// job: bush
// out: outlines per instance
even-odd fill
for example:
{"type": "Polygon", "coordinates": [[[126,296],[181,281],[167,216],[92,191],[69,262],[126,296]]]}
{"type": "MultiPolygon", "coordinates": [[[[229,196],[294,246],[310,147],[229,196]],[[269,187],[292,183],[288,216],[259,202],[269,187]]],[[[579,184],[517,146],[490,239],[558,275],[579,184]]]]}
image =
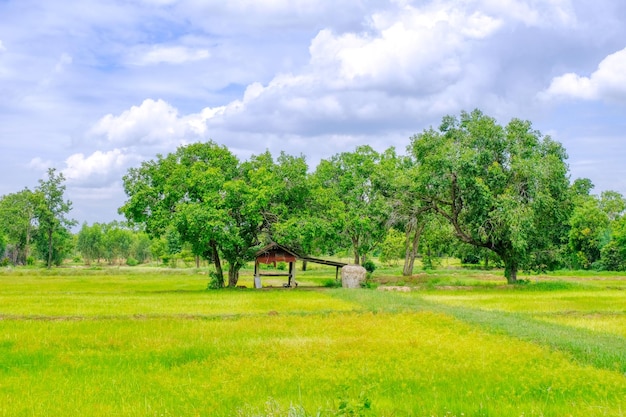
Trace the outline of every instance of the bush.
{"type": "Polygon", "coordinates": [[[132,257],[128,257],[126,263],[129,266],[137,266],[139,263],[140,262],[136,259],[132,257]]]}
{"type": "Polygon", "coordinates": [[[7,257],[6,257],[1,260],[0,261],[0,267],[6,267],[10,265],[11,263],[9,258],[7,257]]]}
{"type": "Polygon", "coordinates": [[[340,280],[332,279],[326,279],[322,281],[322,286],[328,288],[338,288],[342,286],[342,284],[340,280]]]}
{"type": "Polygon", "coordinates": [[[371,274],[372,273],[376,270],[376,264],[371,260],[366,260],[368,261],[364,262],[362,266],[365,268],[367,272],[371,274]]]}
{"type": "Polygon", "coordinates": [[[207,290],[211,290],[223,288],[224,284],[223,280],[222,278],[221,280],[216,271],[212,271],[208,274],[210,275],[210,280],[207,286],[207,290]]]}

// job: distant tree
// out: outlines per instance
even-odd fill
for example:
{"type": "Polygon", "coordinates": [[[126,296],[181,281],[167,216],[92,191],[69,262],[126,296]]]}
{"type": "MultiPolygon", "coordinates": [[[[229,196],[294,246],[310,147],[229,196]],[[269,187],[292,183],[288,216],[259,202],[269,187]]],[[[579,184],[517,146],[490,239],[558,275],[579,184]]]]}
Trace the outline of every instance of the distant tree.
{"type": "Polygon", "coordinates": [[[143,263],[148,262],[151,256],[151,245],[152,243],[150,237],[144,232],[135,232],[132,249],[131,248],[132,255],[136,258],[139,263],[143,263]]]}
{"type": "Polygon", "coordinates": [[[608,241],[610,219],[606,212],[601,209],[599,200],[593,196],[587,196],[589,197],[577,199],[571,216],[569,220],[570,228],[568,236],[569,238],[569,247],[573,255],[574,266],[578,268],[589,269],[594,263],[600,259],[602,246],[608,241]]]}
{"type": "Polygon", "coordinates": [[[6,239],[6,245],[10,250],[12,262],[16,264],[25,264],[30,254],[30,247],[36,227],[35,209],[36,203],[35,195],[29,189],[25,189],[19,192],[0,197],[0,233],[3,233],[6,239]]]}
{"type": "Polygon", "coordinates": [[[610,239],[608,243],[602,247],[601,252],[600,265],[601,269],[616,271],[622,271],[626,270],[626,216],[622,216],[614,221],[611,228],[612,229],[610,239]]]}
{"type": "Polygon", "coordinates": [[[67,257],[71,255],[74,248],[74,241],[71,232],[66,227],[60,227],[54,230],[52,238],[52,247],[49,243],[50,241],[46,233],[36,233],[34,241],[39,255],[47,264],[49,268],[53,265],[60,266],[67,257]]]}
{"type": "Polygon", "coordinates": [[[505,267],[505,275],[509,283],[516,283],[519,268],[543,268],[550,257],[565,240],[570,208],[568,197],[569,184],[565,150],[560,144],[532,129],[531,122],[514,119],[505,126],[498,125],[495,120],[477,110],[470,113],[462,112],[460,118],[445,116],[439,130],[428,129],[412,138],[410,152],[419,164],[418,177],[421,186],[420,194],[425,202],[432,205],[434,210],[450,222],[457,237],[467,243],[493,251],[502,259],[505,267]]]}
{"type": "Polygon", "coordinates": [[[116,221],[114,221],[102,226],[102,245],[104,258],[108,261],[109,264],[114,264],[117,262],[121,264],[130,257],[132,245],[134,240],[134,232],[126,224],[116,221]]]}
{"type": "Polygon", "coordinates": [[[89,226],[84,222],[78,234],[76,248],[81,254],[86,265],[90,265],[93,260],[99,262],[104,256],[104,235],[102,230],[102,226],[98,223],[95,223],[91,226],[89,226]]]}
{"type": "MultiPolygon", "coordinates": [[[[56,174],[56,169],[50,168],[47,173],[48,178],[45,180],[39,180],[39,185],[35,190],[36,198],[35,213],[39,226],[39,232],[44,236],[48,246],[45,250],[47,267],[50,268],[53,262],[53,257],[55,253],[54,241],[55,237],[64,241],[64,236],[68,233],[67,229],[75,224],[75,221],[66,217],[69,213],[71,209],[71,202],[68,200],[64,200],[64,194],[66,187],[64,184],[65,179],[62,173],[56,174]]],[[[56,245],[59,248],[63,245],[56,245]]]]}
{"type": "Polygon", "coordinates": [[[602,211],[608,216],[609,221],[613,222],[623,216],[626,209],[626,199],[619,193],[615,191],[610,190],[601,192],[599,202],[599,206],[602,211]]]}

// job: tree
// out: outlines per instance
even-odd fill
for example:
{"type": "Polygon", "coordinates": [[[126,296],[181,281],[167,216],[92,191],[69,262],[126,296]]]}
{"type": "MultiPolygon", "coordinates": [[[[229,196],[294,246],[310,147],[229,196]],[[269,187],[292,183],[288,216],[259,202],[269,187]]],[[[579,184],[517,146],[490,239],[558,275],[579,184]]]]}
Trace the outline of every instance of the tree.
{"type": "Polygon", "coordinates": [[[404,232],[404,242],[403,246],[404,252],[403,276],[412,276],[422,234],[427,224],[432,218],[432,206],[422,198],[419,176],[423,174],[418,170],[419,166],[413,158],[407,157],[397,157],[388,150],[385,154],[389,157],[383,159],[380,170],[380,188],[391,207],[389,224],[404,232]]]}
{"type": "Polygon", "coordinates": [[[393,264],[397,265],[397,260],[404,257],[405,249],[405,234],[391,227],[387,234],[380,250],[379,260],[383,263],[389,263],[393,262],[393,264]]]}
{"type": "Polygon", "coordinates": [[[359,264],[383,241],[389,227],[388,222],[390,209],[380,189],[376,184],[378,167],[381,161],[381,155],[369,146],[360,146],[353,152],[347,152],[336,155],[328,160],[322,160],[318,166],[313,176],[313,192],[318,204],[317,214],[326,224],[328,229],[334,230],[335,235],[341,235],[350,242],[354,257],[354,263],[359,264]]]}
{"type": "Polygon", "coordinates": [[[600,259],[602,246],[606,243],[604,240],[608,240],[610,235],[609,226],[610,222],[609,215],[601,209],[599,200],[593,196],[589,196],[586,198],[579,198],[575,202],[572,214],[569,221],[570,229],[568,234],[569,240],[569,247],[574,257],[574,266],[589,269],[594,263],[600,259]]]}
{"type": "Polygon", "coordinates": [[[35,189],[36,197],[35,213],[39,226],[39,232],[43,234],[47,243],[47,247],[45,250],[47,267],[51,268],[53,262],[54,250],[54,242],[55,236],[62,241],[67,228],[75,224],[75,221],[66,217],[71,209],[71,202],[63,199],[66,187],[64,184],[65,179],[62,173],[56,174],[54,167],[47,170],[48,180],[39,180],[39,186],[35,189]]]}
{"type": "Polygon", "coordinates": [[[36,200],[32,191],[25,189],[19,192],[3,196],[0,200],[0,233],[4,233],[13,264],[25,264],[30,254],[30,247],[36,227],[35,210],[36,200]]]}
{"type": "Polygon", "coordinates": [[[177,232],[182,242],[190,244],[194,254],[211,260],[215,265],[219,283],[223,286],[222,258],[228,262],[228,286],[236,286],[241,268],[246,262],[252,259],[261,241],[262,234],[271,234],[273,224],[280,219],[281,213],[288,212],[293,204],[289,198],[297,200],[290,190],[289,182],[281,173],[281,160],[290,161],[287,156],[282,155],[277,166],[268,152],[251,157],[249,161],[242,163],[226,148],[211,142],[182,146],[175,152],[164,157],[159,155],[156,160],[142,163],[141,167],[131,169],[124,179],[124,187],[129,199],[120,210],[129,220],[144,225],[147,233],[156,237],[162,236],[171,228],[177,232]]]}
{"type": "Polygon", "coordinates": [[[95,223],[89,227],[85,222],[79,231],[77,239],[77,249],[81,254],[86,265],[90,265],[93,260],[100,261],[100,259],[104,257],[104,237],[101,224],[95,223]]]}
{"type": "Polygon", "coordinates": [[[544,268],[558,246],[565,240],[570,208],[568,197],[569,184],[565,150],[559,143],[533,129],[530,122],[514,119],[505,126],[498,125],[495,120],[476,110],[471,113],[462,112],[460,118],[445,116],[439,130],[428,129],[412,138],[409,150],[419,165],[417,180],[421,185],[420,194],[425,202],[432,205],[435,212],[449,221],[457,237],[464,242],[493,251],[502,259],[505,267],[505,275],[509,283],[516,282],[519,268],[544,268]]]}

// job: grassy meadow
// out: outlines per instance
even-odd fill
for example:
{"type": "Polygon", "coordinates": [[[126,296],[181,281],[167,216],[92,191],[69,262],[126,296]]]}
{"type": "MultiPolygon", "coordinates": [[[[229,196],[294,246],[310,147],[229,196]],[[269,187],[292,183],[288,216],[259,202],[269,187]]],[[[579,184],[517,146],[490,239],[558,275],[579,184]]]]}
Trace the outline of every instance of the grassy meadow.
{"type": "Polygon", "coordinates": [[[375,272],[371,289],[350,290],[323,287],[334,279],[334,268],[311,268],[306,272],[298,271],[299,288],[281,289],[281,277],[263,283],[274,288],[252,289],[251,271],[245,270],[241,282],[249,288],[206,291],[208,277],[202,269],[132,268],[64,268],[48,271],[37,269],[0,270],[0,416],[449,416],[626,416],[626,275],[567,273],[523,277],[526,283],[507,287],[501,273],[445,268],[404,279],[393,269],[375,272]],[[411,292],[380,291],[384,285],[410,286],[411,292]]]}

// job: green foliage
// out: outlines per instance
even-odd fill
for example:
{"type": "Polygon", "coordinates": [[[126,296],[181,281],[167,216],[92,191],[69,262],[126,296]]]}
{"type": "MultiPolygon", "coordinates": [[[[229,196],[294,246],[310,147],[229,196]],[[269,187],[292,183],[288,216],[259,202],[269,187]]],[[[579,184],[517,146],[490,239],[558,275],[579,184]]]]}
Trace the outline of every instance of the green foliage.
{"type": "Polygon", "coordinates": [[[322,286],[328,288],[339,288],[343,285],[342,284],[340,280],[328,278],[329,279],[324,279],[321,283],[322,286]]]}
{"type": "Polygon", "coordinates": [[[211,290],[215,289],[219,289],[224,287],[224,281],[223,276],[221,276],[214,271],[209,271],[210,280],[207,286],[207,289],[211,290]]]}
{"type": "Polygon", "coordinates": [[[5,195],[0,198],[0,241],[3,238],[4,247],[0,248],[0,254],[6,253],[12,260],[16,264],[24,264],[30,253],[30,248],[36,228],[35,209],[38,200],[33,192],[27,189],[20,191],[21,192],[5,195]]]}
{"type": "Polygon", "coordinates": [[[126,265],[131,266],[135,266],[139,265],[139,261],[137,259],[130,257],[126,259],[126,265]]]}
{"type": "Polygon", "coordinates": [[[276,163],[268,152],[251,157],[249,161],[241,162],[226,148],[211,142],[193,144],[181,147],[175,152],[144,163],[140,168],[131,169],[124,179],[124,186],[129,199],[120,210],[129,220],[144,225],[147,233],[154,237],[166,235],[170,254],[178,253],[183,243],[189,244],[194,255],[203,257],[213,262],[218,275],[222,275],[221,258],[228,262],[229,286],[236,286],[239,275],[239,271],[253,256],[264,233],[272,234],[274,225],[304,201],[303,192],[306,188],[305,176],[307,168],[303,157],[295,158],[282,154],[276,163]],[[179,242],[171,238],[175,235],[179,242]]]}
{"type": "Polygon", "coordinates": [[[376,269],[376,265],[374,261],[369,259],[365,261],[362,266],[365,268],[368,273],[372,274],[376,269]]]}
{"type": "Polygon", "coordinates": [[[591,268],[592,264],[600,259],[602,244],[609,225],[609,217],[600,207],[599,201],[593,197],[589,197],[584,199],[579,199],[576,203],[572,214],[569,220],[570,227],[569,236],[569,247],[574,255],[573,259],[575,268],[580,268],[587,269],[591,268]]]}
{"type": "Polygon", "coordinates": [[[91,265],[91,262],[95,260],[98,261],[105,256],[105,247],[104,236],[101,224],[95,223],[91,226],[89,226],[84,222],[78,234],[76,248],[81,254],[86,265],[91,265]]]}
{"type": "Polygon", "coordinates": [[[383,263],[397,263],[398,259],[404,258],[405,252],[405,243],[406,239],[404,233],[401,232],[394,228],[391,228],[386,235],[385,239],[381,245],[379,259],[383,263]]]}
{"type": "Polygon", "coordinates": [[[40,258],[45,262],[47,266],[60,266],[63,262],[71,253],[74,247],[73,238],[69,230],[65,228],[58,228],[54,230],[51,240],[45,231],[40,229],[35,236],[35,245],[40,258]],[[52,246],[50,246],[50,242],[52,242],[52,246]]]}
{"type": "Polygon", "coordinates": [[[333,230],[336,236],[343,236],[347,242],[351,243],[355,263],[359,264],[362,258],[373,252],[383,240],[388,228],[389,207],[377,179],[382,176],[380,165],[383,157],[369,146],[359,146],[355,151],[338,154],[327,160],[322,160],[313,174],[312,182],[315,210],[313,214],[324,223],[322,230],[333,230]]]}
{"type": "MultiPolygon", "coordinates": [[[[373,416],[372,404],[367,393],[365,391],[361,391],[357,398],[351,398],[345,394],[341,396],[337,409],[333,414],[333,416],[340,417],[362,417],[373,416]]],[[[343,389],[347,392],[348,388],[343,389]]]]}
{"type": "Polygon", "coordinates": [[[50,168],[48,171],[48,178],[45,180],[39,180],[39,185],[36,189],[34,198],[35,202],[34,212],[38,222],[39,228],[38,232],[39,236],[38,247],[40,253],[46,257],[47,267],[50,268],[53,263],[58,265],[63,261],[59,257],[64,256],[66,247],[65,239],[68,233],[66,228],[73,226],[77,222],[65,216],[71,211],[71,202],[63,200],[66,187],[64,184],[65,179],[62,173],[56,174],[56,169],[50,168]],[[48,247],[42,248],[42,239],[44,239],[48,247]],[[63,241],[55,241],[55,239],[60,239],[63,241]]]}
{"type": "Polygon", "coordinates": [[[476,110],[471,113],[462,112],[459,119],[448,116],[444,118],[438,132],[431,128],[412,138],[410,151],[419,166],[414,180],[420,187],[420,198],[429,203],[438,214],[449,221],[457,237],[467,243],[493,251],[501,258],[505,265],[505,275],[510,282],[515,282],[518,269],[535,267],[533,253],[537,251],[551,253],[550,249],[562,243],[570,208],[568,197],[569,185],[565,152],[560,144],[532,129],[531,122],[514,119],[505,126],[498,125],[495,120],[476,110]]]}

